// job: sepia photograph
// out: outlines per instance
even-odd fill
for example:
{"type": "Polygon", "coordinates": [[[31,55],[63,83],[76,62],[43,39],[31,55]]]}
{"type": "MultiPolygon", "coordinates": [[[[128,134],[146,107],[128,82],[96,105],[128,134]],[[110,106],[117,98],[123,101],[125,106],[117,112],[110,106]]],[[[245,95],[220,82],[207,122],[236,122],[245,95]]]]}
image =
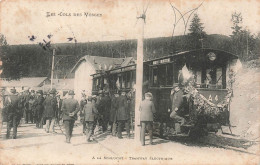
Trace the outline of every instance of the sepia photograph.
{"type": "Polygon", "coordinates": [[[254,0],[0,0],[0,165],[19,164],[85,164],[90,165],[139,164],[222,165],[226,164],[245,165],[260,165],[260,0],[254,0]]]}

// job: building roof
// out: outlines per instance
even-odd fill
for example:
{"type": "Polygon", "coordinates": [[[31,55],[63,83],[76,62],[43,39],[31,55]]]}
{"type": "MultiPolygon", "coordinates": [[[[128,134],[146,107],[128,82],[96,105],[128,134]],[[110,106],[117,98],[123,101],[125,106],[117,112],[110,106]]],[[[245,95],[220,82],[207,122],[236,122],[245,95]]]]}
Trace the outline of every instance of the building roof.
{"type": "MultiPolygon", "coordinates": [[[[55,88],[57,90],[73,90],[74,88],[74,79],[53,79],[53,88],[55,88]]],[[[44,84],[44,89],[47,90],[51,88],[51,85],[49,84],[45,85],[44,84]]]]}
{"type": "Polygon", "coordinates": [[[93,56],[87,55],[80,58],[80,59],[72,69],[71,72],[74,72],[77,67],[84,61],[88,61],[97,71],[100,70],[109,70],[117,67],[121,67],[129,65],[132,62],[134,62],[134,58],[133,57],[119,58],[104,57],[98,56],[93,56]]]}
{"type": "Polygon", "coordinates": [[[39,87],[43,85],[44,81],[48,79],[47,77],[23,77],[25,78],[20,78],[20,80],[14,80],[8,81],[4,79],[1,79],[0,86],[5,87],[39,87]]]}

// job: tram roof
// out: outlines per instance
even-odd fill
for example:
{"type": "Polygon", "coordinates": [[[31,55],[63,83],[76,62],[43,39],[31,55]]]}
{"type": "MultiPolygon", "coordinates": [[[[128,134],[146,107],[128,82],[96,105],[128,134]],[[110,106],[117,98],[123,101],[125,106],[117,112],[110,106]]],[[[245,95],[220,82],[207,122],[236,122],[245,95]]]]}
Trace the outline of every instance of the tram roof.
{"type": "Polygon", "coordinates": [[[205,55],[206,54],[210,52],[213,52],[218,54],[220,53],[231,58],[232,59],[237,59],[238,57],[238,56],[226,51],[221,50],[217,49],[205,48],[201,48],[203,49],[198,49],[186,51],[178,52],[179,53],[170,54],[170,55],[157,58],[145,61],[144,62],[144,63],[149,62],[150,62],[163,59],[171,57],[181,56],[188,55],[188,54],[193,55],[193,53],[198,53],[204,51],[205,55]]]}
{"type": "MultiPolygon", "coordinates": [[[[157,58],[156,58],[149,60],[143,62],[146,63],[154,61],[163,59],[173,57],[189,55],[193,55],[193,53],[198,53],[202,51],[204,51],[205,55],[209,53],[209,52],[213,52],[219,54],[221,53],[222,54],[225,56],[227,56],[231,59],[237,59],[238,57],[238,56],[226,51],[221,50],[217,49],[205,48],[201,48],[203,49],[198,49],[186,51],[178,52],[179,53],[170,54],[170,55],[157,58]]],[[[129,67],[136,65],[137,64],[134,64],[130,65],[114,68],[110,70],[106,70],[105,72],[114,71],[112,70],[117,70],[129,67]]],[[[97,73],[90,75],[93,76],[97,75],[101,74],[100,75],[104,74],[102,71],[101,73],[97,73]]]]}

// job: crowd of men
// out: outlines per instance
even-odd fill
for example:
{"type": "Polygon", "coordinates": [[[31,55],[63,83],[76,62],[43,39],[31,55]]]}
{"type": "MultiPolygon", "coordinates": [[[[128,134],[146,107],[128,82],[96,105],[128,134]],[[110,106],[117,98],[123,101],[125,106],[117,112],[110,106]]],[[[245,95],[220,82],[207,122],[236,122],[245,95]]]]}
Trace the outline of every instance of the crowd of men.
{"type": "Polygon", "coordinates": [[[127,138],[130,138],[130,129],[131,117],[134,107],[134,100],[131,94],[126,95],[126,91],[122,90],[111,95],[108,91],[100,90],[97,95],[94,95],[86,97],[86,94],[82,93],[82,98],[79,103],[74,97],[74,91],[68,91],[67,98],[61,99],[60,94],[54,89],[50,90],[48,93],[41,90],[36,91],[32,90],[25,90],[19,93],[14,89],[10,89],[10,94],[4,94],[2,115],[3,121],[7,122],[7,129],[6,138],[11,138],[15,139],[17,136],[17,128],[23,117],[25,124],[30,123],[34,123],[37,128],[43,128],[43,125],[46,125],[45,128],[46,133],[56,133],[55,126],[59,126],[58,130],[61,129],[59,124],[62,119],[64,127],[65,128],[66,142],[70,143],[72,135],[74,124],[79,114],[83,127],[83,133],[86,134],[86,140],[90,143],[93,139],[94,131],[96,127],[103,132],[110,131],[114,137],[115,136],[121,139],[124,125],[127,132],[127,138]],[[10,132],[13,127],[13,133],[10,137],[10,132]]]}
{"type": "MultiPolygon", "coordinates": [[[[89,142],[93,141],[94,131],[96,127],[103,132],[109,131],[113,136],[117,136],[119,139],[123,139],[122,132],[125,128],[127,134],[127,138],[131,138],[130,127],[133,126],[133,122],[135,105],[135,100],[133,91],[126,93],[126,91],[122,89],[112,94],[108,91],[100,90],[96,95],[92,95],[87,97],[85,93],[82,93],[82,97],[79,103],[74,97],[74,91],[68,91],[66,98],[61,99],[60,94],[54,89],[50,90],[48,93],[41,90],[36,91],[32,90],[26,90],[18,93],[14,87],[8,95],[4,95],[2,114],[3,121],[7,121],[7,128],[6,139],[10,138],[10,132],[13,127],[13,134],[11,138],[15,139],[17,136],[17,128],[23,117],[26,123],[35,123],[37,128],[43,128],[43,125],[46,125],[45,128],[46,133],[55,133],[55,125],[61,129],[60,122],[62,119],[65,130],[66,142],[70,143],[73,131],[74,124],[77,119],[79,114],[83,127],[82,133],[86,135],[86,141],[89,142]]],[[[147,127],[150,138],[150,144],[153,144],[152,140],[153,138],[153,126],[154,114],[156,111],[154,106],[152,93],[145,93],[145,97],[140,106],[141,145],[145,145],[145,132],[147,127]]],[[[173,119],[178,123],[183,125],[185,121],[181,114],[184,108],[183,103],[183,90],[180,89],[178,85],[174,85],[171,94],[171,108],[169,117],[173,119]]]]}

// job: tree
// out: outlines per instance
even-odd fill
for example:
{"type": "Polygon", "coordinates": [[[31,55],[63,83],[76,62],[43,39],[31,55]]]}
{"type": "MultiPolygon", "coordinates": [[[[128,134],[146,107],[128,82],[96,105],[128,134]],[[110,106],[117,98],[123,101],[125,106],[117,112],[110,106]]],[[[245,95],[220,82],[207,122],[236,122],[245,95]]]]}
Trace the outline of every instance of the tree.
{"type": "Polygon", "coordinates": [[[257,45],[257,36],[251,34],[251,33],[247,28],[243,28],[242,24],[243,22],[243,18],[241,14],[241,13],[234,12],[232,15],[231,20],[233,24],[234,25],[230,28],[233,30],[232,33],[231,37],[232,43],[232,51],[236,53],[241,59],[245,61],[257,58],[258,54],[258,49],[259,45],[257,45]]]}
{"type": "Polygon", "coordinates": [[[206,34],[206,32],[204,30],[203,23],[201,23],[201,19],[199,18],[198,14],[194,14],[193,18],[192,18],[189,30],[190,33],[188,34],[189,36],[189,40],[192,42],[189,44],[193,45],[193,48],[198,48],[203,47],[203,39],[205,38],[206,34]]]}
{"type": "Polygon", "coordinates": [[[17,58],[19,58],[17,54],[12,52],[9,47],[6,39],[4,35],[2,34],[0,34],[0,56],[2,63],[2,69],[1,78],[6,78],[7,80],[18,79],[20,78],[21,74],[21,64],[17,58]]]}

